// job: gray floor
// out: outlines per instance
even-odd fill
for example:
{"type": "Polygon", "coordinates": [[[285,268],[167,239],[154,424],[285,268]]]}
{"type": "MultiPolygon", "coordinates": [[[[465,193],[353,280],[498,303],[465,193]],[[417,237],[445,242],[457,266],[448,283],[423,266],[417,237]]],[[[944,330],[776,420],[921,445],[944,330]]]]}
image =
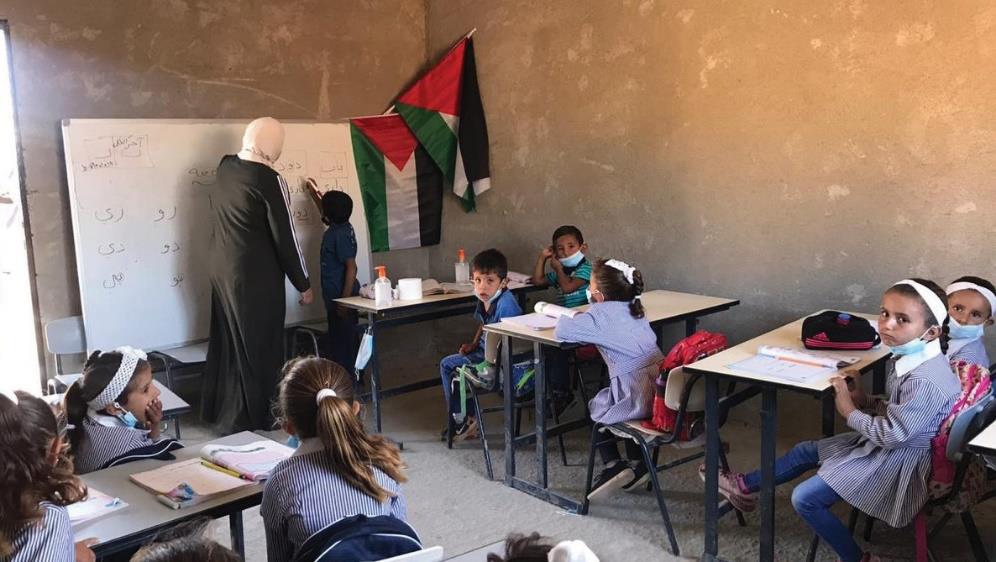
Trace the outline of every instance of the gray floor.
{"type": "MultiPolygon", "coordinates": [[[[451,451],[433,438],[441,427],[441,390],[437,387],[385,401],[385,432],[402,441],[410,480],[405,486],[410,519],[426,545],[443,545],[448,559],[501,542],[509,532],[537,532],[557,539],[584,539],[605,562],[689,559],[669,555],[657,506],[650,493],[617,494],[593,503],[589,516],[570,515],[546,503],[486,479],[479,445],[473,442],[451,451]]],[[[663,473],[662,482],[683,557],[695,559],[702,553],[703,528],[702,485],[696,474],[697,462],[663,473]]],[[[811,535],[792,509],[789,499],[791,485],[778,490],[776,560],[803,560],[811,535]]],[[[580,498],[583,488],[588,436],[581,430],[567,439],[569,467],[561,465],[554,440],[551,444],[551,484],[561,491],[580,498]]],[[[433,376],[439,351],[432,346],[421,346],[421,351],[406,350],[400,341],[397,350],[384,358],[389,383],[433,376]]],[[[720,523],[720,553],[726,560],[757,560],[757,516],[748,516],[748,527],[740,528],[732,516],[720,523]]],[[[723,430],[723,438],[731,444],[730,460],[735,468],[752,468],[757,462],[758,437],[756,424],[732,420],[723,430]]],[[[869,549],[887,560],[912,560],[912,529],[897,530],[878,524],[869,549]]],[[[779,451],[819,433],[818,409],[810,413],[783,415],[779,451]]],[[[960,521],[952,521],[933,544],[942,560],[972,560],[960,521]]],[[[257,509],[246,513],[247,561],[265,561],[265,540],[257,509]]],[[[977,508],[976,520],[992,556],[996,552],[996,501],[977,508]]],[[[503,462],[500,413],[489,417],[496,478],[502,478],[503,462]]],[[[184,419],[184,439],[190,444],[215,437],[191,415],[184,419]]],[[[178,385],[181,395],[196,401],[196,380],[178,385]]],[[[743,404],[743,420],[756,419],[757,400],[743,404]]],[[[535,465],[532,455],[522,454],[518,465],[527,472],[535,465]]],[[[219,521],[213,530],[224,543],[227,523],[219,521]]],[[[822,547],[818,560],[836,560],[831,551],[822,547]]],[[[485,560],[486,550],[460,560],[485,560]]],[[[676,458],[688,451],[666,451],[661,457],[676,458]]]]}

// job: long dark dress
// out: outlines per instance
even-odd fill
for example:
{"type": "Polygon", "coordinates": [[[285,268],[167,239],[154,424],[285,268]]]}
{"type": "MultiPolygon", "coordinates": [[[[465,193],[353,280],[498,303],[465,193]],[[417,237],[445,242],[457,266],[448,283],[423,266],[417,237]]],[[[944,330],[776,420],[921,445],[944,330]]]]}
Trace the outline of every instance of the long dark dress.
{"type": "Polygon", "coordinates": [[[284,356],[285,274],[301,293],[310,288],[305,260],[296,240],[286,183],[280,175],[268,166],[229,155],[221,159],[211,197],[214,222],[209,254],[212,301],[210,340],[202,388],[202,418],[225,433],[248,429],[271,429],[270,403],[275,393],[284,356]]]}

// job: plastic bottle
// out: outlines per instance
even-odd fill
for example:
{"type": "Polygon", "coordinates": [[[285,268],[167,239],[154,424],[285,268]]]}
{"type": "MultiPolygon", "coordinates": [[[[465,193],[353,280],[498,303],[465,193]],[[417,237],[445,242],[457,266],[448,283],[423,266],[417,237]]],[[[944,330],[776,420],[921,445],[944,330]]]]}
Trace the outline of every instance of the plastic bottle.
{"type": "Polygon", "coordinates": [[[465,259],[465,251],[461,248],[458,252],[458,260],[455,264],[455,282],[459,284],[464,283],[462,284],[470,283],[470,276],[469,265],[465,259]]]}
{"type": "Polygon", "coordinates": [[[391,282],[387,277],[386,266],[378,266],[374,268],[378,273],[378,277],[374,284],[375,305],[377,308],[390,306],[393,302],[393,292],[391,282]]]}

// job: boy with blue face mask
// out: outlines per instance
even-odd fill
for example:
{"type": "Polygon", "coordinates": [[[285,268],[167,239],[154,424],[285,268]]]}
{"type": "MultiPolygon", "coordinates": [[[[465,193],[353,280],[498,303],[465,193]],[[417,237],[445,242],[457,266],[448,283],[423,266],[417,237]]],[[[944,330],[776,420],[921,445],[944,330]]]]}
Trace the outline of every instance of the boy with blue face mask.
{"type": "Polygon", "coordinates": [[[962,360],[989,368],[990,362],[983,340],[984,328],[993,324],[993,314],[996,309],[996,290],[991,282],[983,278],[972,276],[963,276],[947,287],[949,320],[949,335],[951,339],[948,345],[947,356],[951,362],[962,360]]]}
{"type": "MultiPolygon", "coordinates": [[[[500,321],[504,318],[521,315],[522,311],[515,297],[507,287],[508,261],[501,252],[495,249],[489,249],[481,252],[474,257],[471,264],[471,278],[478,301],[474,315],[479,324],[473,340],[460,346],[459,353],[444,357],[440,363],[440,374],[449,415],[455,424],[454,439],[460,441],[479,437],[476,418],[465,413],[471,411],[472,407],[470,400],[460,401],[460,395],[458,371],[461,367],[479,365],[485,361],[485,339],[482,326],[500,321]]],[[[441,433],[441,438],[445,439],[449,430],[449,424],[441,433]]]]}
{"type": "MultiPolygon", "coordinates": [[[[537,258],[532,279],[534,285],[541,287],[552,287],[556,289],[557,297],[557,304],[567,307],[575,307],[588,304],[587,290],[589,286],[592,273],[592,265],[585,255],[588,249],[581,232],[575,225],[562,225],[555,230],[552,237],[553,244],[543,249],[537,258]],[[547,262],[552,270],[545,272],[547,262]]],[[[544,361],[553,403],[553,410],[558,416],[573,404],[574,397],[570,390],[568,363],[568,354],[562,350],[553,348],[546,348],[544,352],[544,361]]]]}

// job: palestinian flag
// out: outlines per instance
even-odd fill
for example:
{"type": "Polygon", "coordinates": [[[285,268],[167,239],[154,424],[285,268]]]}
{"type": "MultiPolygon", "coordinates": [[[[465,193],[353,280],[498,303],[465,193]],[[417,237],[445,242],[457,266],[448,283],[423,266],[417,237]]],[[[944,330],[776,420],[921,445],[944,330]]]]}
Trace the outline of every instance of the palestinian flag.
{"type": "Polygon", "coordinates": [[[477,82],[475,58],[472,39],[464,37],[439,62],[396,100],[395,108],[442,171],[446,183],[461,200],[466,211],[475,209],[475,197],[490,188],[489,147],[486,122],[477,82]]]}
{"type": "Polygon", "coordinates": [[[443,177],[438,168],[398,114],[350,119],[353,151],[369,233],[371,250],[375,252],[439,244],[441,231],[443,177]]]}

